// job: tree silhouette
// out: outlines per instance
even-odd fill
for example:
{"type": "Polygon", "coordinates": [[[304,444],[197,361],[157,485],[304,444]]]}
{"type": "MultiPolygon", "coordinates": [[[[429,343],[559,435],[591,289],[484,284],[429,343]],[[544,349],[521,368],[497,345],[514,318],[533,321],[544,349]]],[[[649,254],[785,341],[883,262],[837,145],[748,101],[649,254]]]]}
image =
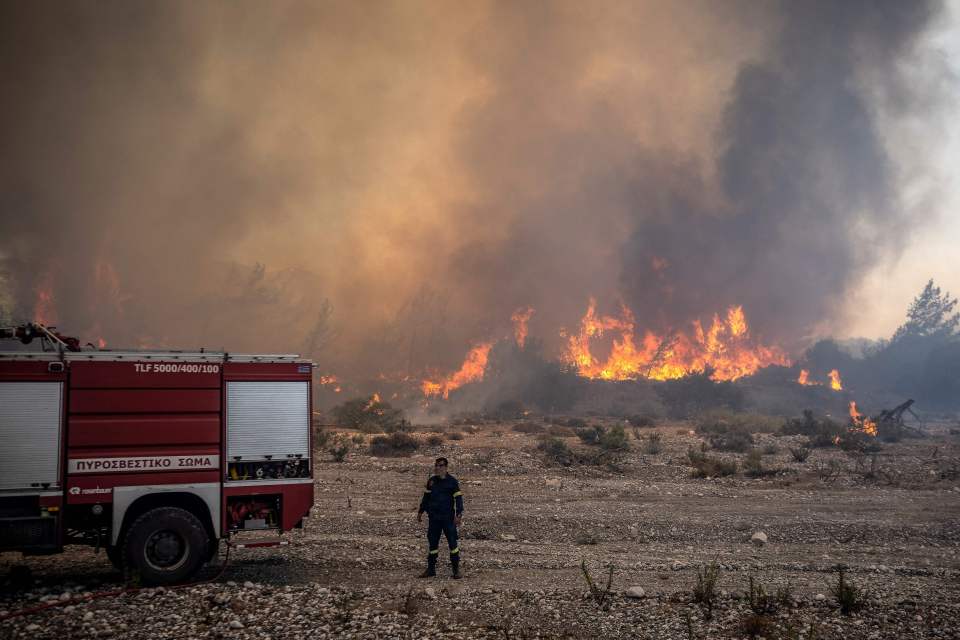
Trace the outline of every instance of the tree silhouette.
{"type": "Polygon", "coordinates": [[[935,286],[931,278],[920,294],[912,302],[907,313],[907,321],[897,329],[892,339],[893,343],[909,337],[934,337],[950,339],[958,337],[958,325],[960,325],[960,313],[954,311],[959,300],[950,297],[949,293],[941,293],[941,289],[935,286]]]}

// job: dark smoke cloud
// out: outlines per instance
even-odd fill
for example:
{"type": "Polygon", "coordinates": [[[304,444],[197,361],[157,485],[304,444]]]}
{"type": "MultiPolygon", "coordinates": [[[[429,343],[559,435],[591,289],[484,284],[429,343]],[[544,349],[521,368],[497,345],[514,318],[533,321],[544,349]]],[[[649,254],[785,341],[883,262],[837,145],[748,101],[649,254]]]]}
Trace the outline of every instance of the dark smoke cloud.
{"type": "Polygon", "coordinates": [[[668,319],[685,318],[718,306],[742,302],[751,318],[768,333],[782,340],[801,339],[818,323],[831,319],[843,308],[843,295],[858,282],[865,269],[900,252],[912,222],[900,201],[897,172],[886,150],[867,78],[882,78],[888,93],[899,103],[914,101],[914,91],[902,62],[914,51],[918,38],[938,12],[936,3],[864,2],[784,2],[781,26],[767,60],[746,65],[738,72],[723,120],[718,168],[723,199],[717,206],[702,208],[680,192],[668,203],[638,212],[643,219],[624,252],[626,257],[622,281],[632,300],[644,307],[658,309],[668,319]],[[652,255],[667,259],[669,288],[651,286],[657,279],[650,262],[652,255]],[[676,288],[672,283],[697,283],[676,288]]]}
{"type": "Polygon", "coordinates": [[[902,70],[940,9],[933,2],[568,4],[564,3],[194,3],[6,3],[0,11],[0,72],[7,96],[0,104],[0,290],[0,303],[20,319],[32,316],[39,290],[51,289],[61,328],[116,345],[225,347],[232,350],[303,350],[317,357],[328,371],[365,375],[455,367],[472,343],[508,335],[512,310],[535,306],[530,331],[555,353],[561,326],[573,327],[592,295],[609,307],[621,295],[647,326],[675,327],[741,302],[759,332],[791,340],[837,314],[839,298],[884,251],[897,247],[907,220],[898,201],[897,174],[878,129],[874,92],[882,91],[907,114],[918,90],[902,70]],[[666,269],[653,270],[653,257],[667,260],[666,269]]]}

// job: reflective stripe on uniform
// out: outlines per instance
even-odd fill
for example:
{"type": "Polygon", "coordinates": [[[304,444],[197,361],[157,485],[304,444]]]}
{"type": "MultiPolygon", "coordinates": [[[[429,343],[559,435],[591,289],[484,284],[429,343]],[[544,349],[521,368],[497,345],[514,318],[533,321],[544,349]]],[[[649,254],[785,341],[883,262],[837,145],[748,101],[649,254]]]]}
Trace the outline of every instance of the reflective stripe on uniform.
{"type": "Polygon", "coordinates": [[[462,496],[463,495],[461,491],[458,491],[454,493],[453,496],[454,497],[462,496]]]}
{"type": "Polygon", "coordinates": [[[450,551],[450,555],[454,555],[459,553],[459,547],[456,547],[450,551]]]}
{"type": "Polygon", "coordinates": [[[435,555],[439,553],[439,549],[433,549],[435,550],[430,550],[429,553],[431,555],[435,555]]]}

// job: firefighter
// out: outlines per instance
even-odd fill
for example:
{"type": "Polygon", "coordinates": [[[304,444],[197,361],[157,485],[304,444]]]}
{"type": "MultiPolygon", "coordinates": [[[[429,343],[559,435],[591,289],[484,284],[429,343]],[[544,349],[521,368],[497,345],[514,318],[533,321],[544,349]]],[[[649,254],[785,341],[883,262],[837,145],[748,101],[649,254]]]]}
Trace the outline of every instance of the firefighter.
{"type": "Polygon", "coordinates": [[[458,580],[461,576],[459,569],[460,554],[457,527],[462,522],[463,500],[458,481],[447,473],[448,462],[445,457],[436,458],[434,469],[435,473],[427,480],[426,489],[421,500],[416,520],[421,523],[423,512],[428,513],[428,527],[427,536],[429,548],[427,569],[419,576],[423,578],[434,577],[436,573],[436,565],[439,552],[439,544],[441,533],[445,535],[448,543],[453,578],[458,580]]]}

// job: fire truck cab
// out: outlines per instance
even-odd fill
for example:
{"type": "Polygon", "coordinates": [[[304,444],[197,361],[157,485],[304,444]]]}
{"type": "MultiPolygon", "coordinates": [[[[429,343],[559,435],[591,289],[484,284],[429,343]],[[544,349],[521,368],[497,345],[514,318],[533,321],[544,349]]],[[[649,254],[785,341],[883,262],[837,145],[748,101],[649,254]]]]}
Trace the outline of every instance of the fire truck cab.
{"type": "Polygon", "coordinates": [[[68,543],[103,547],[112,563],[147,584],[167,584],[185,581],[216,554],[220,541],[242,531],[261,530],[278,534],[301,526],[313,503],[311,444],[311,395],[312,363],[297,356],[168,351],[112,351],[86,348],[38,323],[0,330],[0,550],[44,555],[61,552],[68,543]],[[42,349],[3,351],[3,338],[42,343],[42,349]]]}

